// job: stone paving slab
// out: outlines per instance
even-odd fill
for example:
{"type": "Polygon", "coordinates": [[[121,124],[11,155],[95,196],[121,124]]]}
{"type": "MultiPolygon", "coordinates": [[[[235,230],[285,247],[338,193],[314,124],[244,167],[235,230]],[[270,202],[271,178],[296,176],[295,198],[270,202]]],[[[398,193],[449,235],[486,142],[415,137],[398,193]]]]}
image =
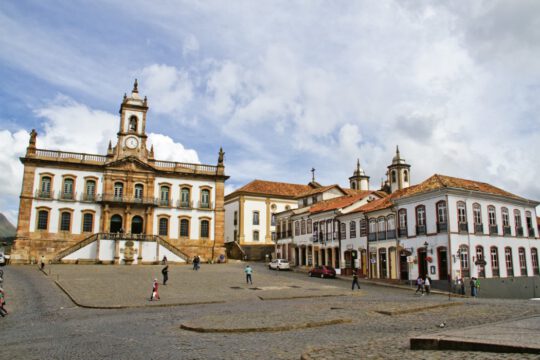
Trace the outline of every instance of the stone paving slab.
{"type": "Polygon", "coordinates": [[[318,279],[320,283],[315,284],[307,279],[290,278],[277,272],[256,268],[253,275],[253,285],[245,283],[244,264],[215,264],[213,265],[203,265],[199,271],[194,271],[190,265],[169,266],[169,280],[166,286],[161,285],[162,279],[161,271],[162,266],[89,265],[85,266],[67,265],[52,265],[47,268],[45,273],[78,305],[83,307],[108,309],[150,306],[170,306],[219,303],[246,300],[265,300],[322,297],[351,295],[351,292],[341,287],[332,285],[333,281],[318,279]],[[158,278],[160,300],[149,302],[153,278],[158,278]]]}
{"type": "Polygon", "coordinates": [[[536,316],[527,318],[507,321],[457,330],[453,330],[411,338],[410,345],[412,350],[465,350],[478,351],[527,353],[540,354],[540,316],[536,316]]]}

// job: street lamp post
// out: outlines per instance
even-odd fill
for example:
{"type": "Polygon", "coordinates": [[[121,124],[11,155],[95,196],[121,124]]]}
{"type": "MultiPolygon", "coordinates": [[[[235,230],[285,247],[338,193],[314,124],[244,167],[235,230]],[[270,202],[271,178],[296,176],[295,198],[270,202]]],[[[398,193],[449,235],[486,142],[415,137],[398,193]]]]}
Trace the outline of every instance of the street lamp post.
{"type": "Polygon", "coordinates": [[[424,244],[425,250],[425,277],[427,277],[429,273],[428,270],[428,245],[429,245],[427,241],[426,240],[424,244]]]}

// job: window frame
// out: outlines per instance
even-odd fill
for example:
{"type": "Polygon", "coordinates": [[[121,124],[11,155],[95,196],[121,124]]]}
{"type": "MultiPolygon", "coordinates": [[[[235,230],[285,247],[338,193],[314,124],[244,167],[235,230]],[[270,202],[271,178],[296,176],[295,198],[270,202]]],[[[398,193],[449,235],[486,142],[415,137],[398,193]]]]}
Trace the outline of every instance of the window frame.
{"type": "Polygon", "coordinates": [[[528,276],[527,265],[526,253],[526,249],[523,247],[519,247],[518,250],[518,256],[520,268],[520,276],[528,276]]]}
{"type": "Polygon", "coordinates": [[[512,248],[508,246],[506,247],[505,248],[505,260],[507,275],[507,277],[514,277],[515,274],[513,264],[513,255],[512,248]]]}
{"type": "Polygon", "coordinates": [[[199,238],[202,239],[210,239],[211,237],[211,218],[209,217],[203,217],[199,218],[199,238]],[[208,223],[208,230],[207,228],[208,233],[207,236],[203,236],[203,223],[206,222],[208,223]]]}
{"type": "Polygon", "coordinates": [[[72,201],[76,200],[76,175],[70,174],[66,174],[62,175],[62,187],[60,197],[63,200],[68,200],[72,201]],[[71,192],[66,192],[66,189],[67,181],[71,181],[71,192]]]}
{"type": "Polygon", "coordinates": [[[51,208],[43,206],[36,208],[36,217],[35,230],[39,232],[49,232],[50,226],[50,218],[51,208]],[[40,223],[40,213],[42,212],[46,212],[47,214],[45,228],[41,228],[39,227],[40,223]]]}
{"type": "Polygon", "coordinates": [[[123,181],[115,180],[113,184],[113,199],[119,200],[123,200],[124,196],[125,183],[123,181]],[[119,191],[116,190],[119,189],[119,191]]]}
{"type": "Polygon", "coordinates": [[[351,220],[349,223],[349,235],[351,239],[357,238],[356,237],[356,220],[351,220]]]}
{"type": "Polygon", "coordinates": [[[74,210],[69,208],[60,208],[62,209],[58,209],[59,216],[58,227],[58,232],[67,233],[72,233],[73,217],[74,210]],[[68,225],[66,230],[64,227],[64,217],[65,213],[69,215],[69,219],[68,225]]]}
{"type": "Polygon", "coordinates": [[[167,237],[168,239],[170,232],[170,216],[168,215],[160,214],[159,216],[158,214],[158,219],[157,223],[158,227],[158,236],[165,237],[167,237]],[[166,228],[166,234],[163,234],[162,231],[162,221],[165,220],[167,225],[166,228]]]}
{"type": "Polygon", "coordinates": [[[38,197],[40,198],[47,199],[51,199],[55,196],[53,196],[54,192],[54,178],[55,174],[46,172],[39,174],[40,178],[39,182],[38,197]],[[48,192],[44,191],[43,190],[43,182],[44,178],[48,178],[49,180],[49,188],[48,192]]]}
{"type": "Polygon", "coordinates": [[[199,209],[212,209],[212,187],[208,186],[204,185],[206,186],[200,186],[199,189],[199,209]],[[208,199],[207,203],[203,201],[204,195],[204,194],[208,194],[208,199]]]}
{"type": "Polygon", "coordinates": [[[178,229],[178,235],[180,239],[188,239],[190,238],[191,222],[191,217],[187,216],[179,216],[178,219],[179,228],[178,229]],[[182,235],[182,223],[183,221],[187,221],[187,235],[182,235]]]}
{"type": "Polygon", "coordinates": [[[500,265],[498,247],[496,246],[491,246],[490,249],[490,257],[492,273],[492,277],[499,277],[500,275],[500,265]],[[496,270],[496,275],[495,272],[495,268],[496,270]]]}
{"type": "Polygon", "coordinates": [[[96,212],[93,210],[87,209],[89,210],[85,210],[81,211],[81,233],[94,233],[95,217],[96,212]],[[85,230],[85,217],[87,215],[92,215],[91,230],[85,230]]]}

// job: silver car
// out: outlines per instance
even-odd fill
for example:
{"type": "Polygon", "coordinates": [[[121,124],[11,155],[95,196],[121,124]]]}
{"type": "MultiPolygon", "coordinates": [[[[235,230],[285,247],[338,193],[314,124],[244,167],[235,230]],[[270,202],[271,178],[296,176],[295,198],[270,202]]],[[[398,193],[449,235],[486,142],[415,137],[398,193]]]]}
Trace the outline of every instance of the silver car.
{"type": "Polygon", "coordinates": [[[289,270],[290,268],[290,266],[288,260],[284,259],[275,259],[271,261],[268,266],[270,270],[289,270]]]}

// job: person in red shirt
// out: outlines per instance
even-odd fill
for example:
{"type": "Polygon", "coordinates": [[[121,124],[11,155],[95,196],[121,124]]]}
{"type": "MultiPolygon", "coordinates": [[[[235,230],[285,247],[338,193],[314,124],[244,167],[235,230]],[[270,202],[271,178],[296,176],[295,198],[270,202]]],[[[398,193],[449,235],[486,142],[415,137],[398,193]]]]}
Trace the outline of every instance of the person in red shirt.
{"type": "Polygon", "coordinates": [[[156,277],[153,282],[152,288],[152,292],[151,296],[150,301],[156,300],[160,300],[160,298],[158,292],[158,282],[156,277]]]}

